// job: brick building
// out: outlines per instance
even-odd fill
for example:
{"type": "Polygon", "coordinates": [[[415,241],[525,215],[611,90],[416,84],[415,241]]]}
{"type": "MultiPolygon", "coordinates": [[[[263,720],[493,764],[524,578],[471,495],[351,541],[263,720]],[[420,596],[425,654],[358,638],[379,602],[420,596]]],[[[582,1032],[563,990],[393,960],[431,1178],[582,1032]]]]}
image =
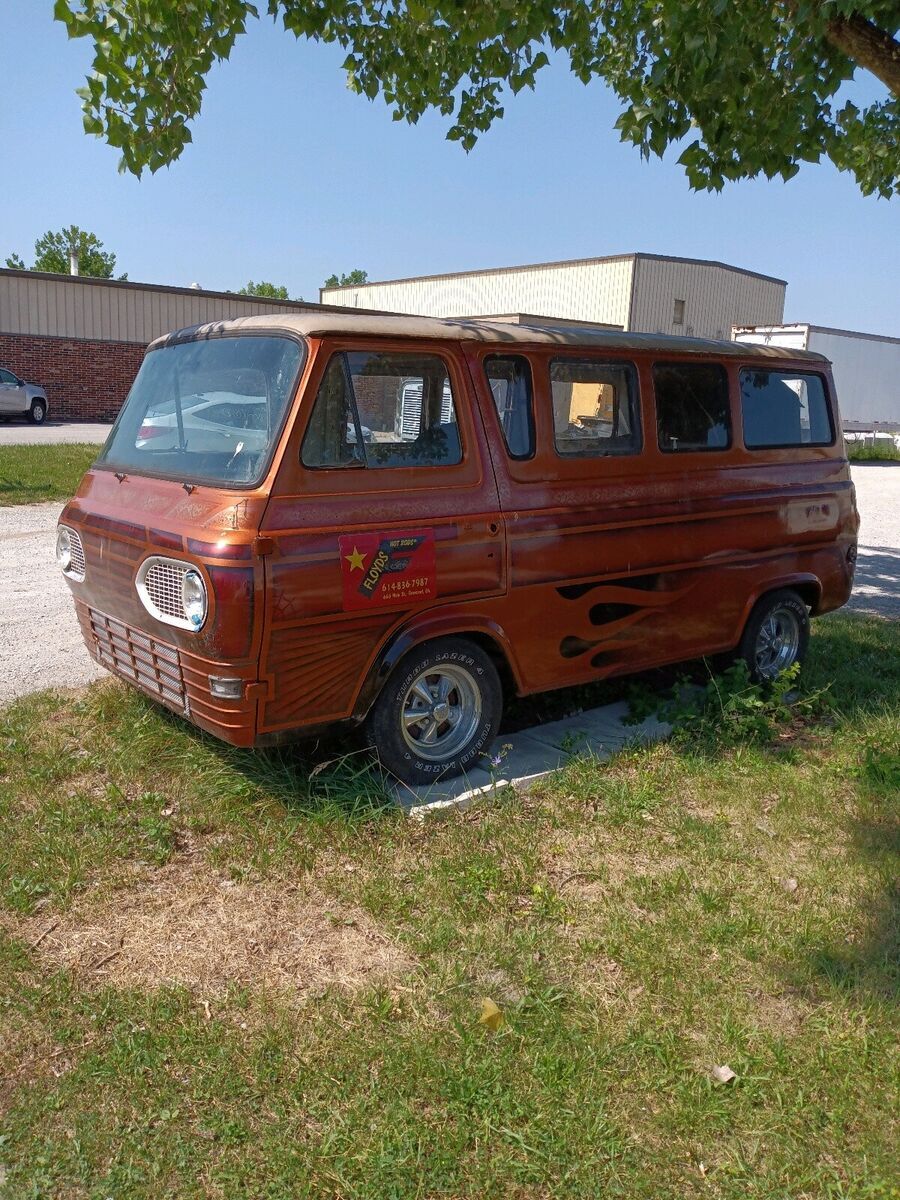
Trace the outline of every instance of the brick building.
{"type": "Polygon", "coordinates": [[[192,288],[177,288],[68,275],[0,269],[0,365],[47,389],[51,418],[67,420],[111,420],[117,415],[142,360],[146,345],[155,337],[176,329],[208,321],[284,311],[318,309],[320,305],[289,301],[277,301],[192,288]]]}

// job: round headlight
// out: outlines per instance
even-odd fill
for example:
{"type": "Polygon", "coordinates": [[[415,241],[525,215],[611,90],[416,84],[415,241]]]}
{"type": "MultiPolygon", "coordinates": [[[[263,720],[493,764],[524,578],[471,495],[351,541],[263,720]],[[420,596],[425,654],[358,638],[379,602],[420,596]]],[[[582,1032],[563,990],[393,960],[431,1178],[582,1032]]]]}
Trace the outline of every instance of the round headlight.
{"type": "Polygon", "coordinates": [[[199,629],[206,618],[206,585],[197,571],[187,571],[181,585],[181,603],[185,609],[185,616],[191,623],[194,629],[199,629]]]}
{"type": "Polygon", "coordinates": [[[64,527],[59,527],[57,532],[56,549],[56,557],[59,565],[63,572],[68,572],[72,565],[71,542],[71,538],[68,530],[64,527]]]}
{"type": "Polygon", "coordinates": [[[192,570],[185,573],[182,584],[182,601],[185,617],[195,629],[199,629],[205,620],[207,609],[207,596],[204,581],[198,572],[192,570]]]}

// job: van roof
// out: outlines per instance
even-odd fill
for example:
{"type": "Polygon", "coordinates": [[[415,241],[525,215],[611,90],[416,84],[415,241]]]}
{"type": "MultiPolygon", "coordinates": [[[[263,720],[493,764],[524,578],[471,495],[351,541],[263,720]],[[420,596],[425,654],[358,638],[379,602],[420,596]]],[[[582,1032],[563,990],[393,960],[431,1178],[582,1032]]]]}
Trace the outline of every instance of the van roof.
{"type": "Polygon", "coordinates": [[[233,319],[194,326],[158,338],[151,343],[151,348],[181,341],[230,333],[285,332],[308,337],[356,334],[363,336],[482,342],[503,345],[539,345],[661,351],[676,354],[693,353],[706,356],[826,361],[825,356],[818,353],[766,345],[656,334],[604,330],[587,327],[557,327],[508,323],[475,319],[447,319],[413,316],[308,311],[279,313],[233,319]]]}

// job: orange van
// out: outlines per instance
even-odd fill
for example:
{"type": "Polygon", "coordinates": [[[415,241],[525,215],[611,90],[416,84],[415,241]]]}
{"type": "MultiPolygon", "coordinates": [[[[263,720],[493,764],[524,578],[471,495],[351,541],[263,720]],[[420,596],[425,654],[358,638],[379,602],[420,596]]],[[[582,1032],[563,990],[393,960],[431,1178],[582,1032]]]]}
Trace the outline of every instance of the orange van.
{"type": "Polygon", "coordinates": [[[57,549],[89,650],[98,662],[200,727],[237,746],[265,746],[343,722],[363,725],[384,766],[407,782],[423,782],[478,766],[497,732],[504,694],[555,689],[719,652],[735,651],[758,677],[772,677],[805,654],[811,617],[842,606],[852,591],[858,521],[829,365],[820,355],[744,344],[482,322],[312,312],[241,319],[183,330],[153,342],[108,441],[61,517],[57,549]]]}

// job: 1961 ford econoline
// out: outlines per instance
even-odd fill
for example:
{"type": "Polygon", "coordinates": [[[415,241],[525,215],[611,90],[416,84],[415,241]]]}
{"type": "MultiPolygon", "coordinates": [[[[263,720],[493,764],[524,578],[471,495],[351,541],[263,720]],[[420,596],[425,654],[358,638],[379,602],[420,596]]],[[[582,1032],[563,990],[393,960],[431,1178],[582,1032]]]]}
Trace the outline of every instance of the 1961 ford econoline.
{"type": "Polygon", "coordinates": [[[497,732],[504,692],[529,694],[727,650],[742,655],[756,676],[769,678],[804,655],[811,616],[845,604],[852,587],[858,521],[828,362],[819,355],[743,344],[571,329],[312,312],[241,319],[184,330],[153,342],[110,437],[61,518],[57,549],[89,649],[98,662],[204,729],[238,746],[263,746],[340,722],[363,723],[385,767],[411,783],[457,773],[477,764],[497,732]]]}

